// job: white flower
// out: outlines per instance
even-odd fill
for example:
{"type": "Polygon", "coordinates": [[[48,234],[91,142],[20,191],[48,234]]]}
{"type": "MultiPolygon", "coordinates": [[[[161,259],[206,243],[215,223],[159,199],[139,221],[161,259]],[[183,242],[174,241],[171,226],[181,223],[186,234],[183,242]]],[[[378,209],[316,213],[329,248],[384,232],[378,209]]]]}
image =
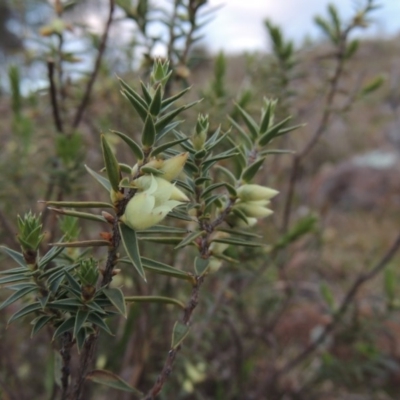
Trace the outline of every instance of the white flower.
{"type": "Polygon", "coordinates": [[[124,215],[120,218],[126,225],[135,230],[141,230],[146,229],[162,221],[168,213],[184,202],[176,200],[176,196],[187,201],[187,196],[173,185],[161,178],[156,178],[151,175],[138,179],[146,178],[138,183],[138,188],[145,190],[140,190],[127,204],[124,215]]]}
{"type": "Polygon", "coordinates": [[[237,194],[240,200],[245,201],[252,201],[269,200],[277,195],[279,192],[273,189],[259,185],[255,184],[245,184],[237,189],[237,194]]]}

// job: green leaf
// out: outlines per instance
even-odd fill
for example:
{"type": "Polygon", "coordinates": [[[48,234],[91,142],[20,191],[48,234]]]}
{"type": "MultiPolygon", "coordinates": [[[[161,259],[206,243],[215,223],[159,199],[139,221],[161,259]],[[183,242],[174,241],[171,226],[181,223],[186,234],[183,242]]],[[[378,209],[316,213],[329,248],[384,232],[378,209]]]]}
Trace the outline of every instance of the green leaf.
{"type": "Polygon", "coordinates": [[[48,316],[44,315],[37,318],[33,321],[32,322],[33,325],[31,333],[31,338],[39,332],[47,323],[53,319],[53,316],[48,316]]]}
{"type": "Polygon", "coordinates": [[[4,309],[4,308],[13,303],[27,294],[35,290],[37,290],[37,287],[33,286],[35,287],[26,287],[21,289],[14,293],[5,300],[0,306],[0,310],[4,309]]]}
{"type": "Polygon", "coordinates": [[[228,180],[231,185],[236,186],[237,180],[233,173],[223,166],[217,165],[215,168],[222,173],[227,180],[228,180]]]}
{"type": "Polygon", "coordinates": [[[184,271],[182,271],[176,268],[158,261],[153,260],[148,258],[142,257],[142,262],[145,269],[159,274],[178,278],[187,280],[192,281],[193,279],[192,275],[184,271]]]}
{"type": "Polygon", "coordinates": [[[241,178],[244,182],[249,183],[254,177],[257,173],[258,171],[261,167],[265,159],[265,157],[261,157],[243,171],[242,174],[241,178]]]}
{"type": "Polygon", "coordinates": [[[183,142],[187,141],[190,138],[183,138],[179,139],[165,143],[153,149],[150,154],[151,157],[155,157],[157,155],[174,146],[183,142]]]}
{"type": "Polygon", "coordinates": [[[140,83],[142,91],[143,96],[146,103],[146,105],[150,105],[150,104],[152,101],[152,97],[149,92],[149,91],[144,83],[141,81],[140,83]]]}
{"type": "Polygon", "coordinates": [[[81,201],[44,201],[44,203],[48,206],[53,206],[71,208],[113,208],[113,205],[105,202],[87,201],[79,202],[81,201]]]}
{"type": "Polygon", "coordinates": [[[126,296],[124,301],[130,302],[143,303],[141,302],[148,303],[156,303],[171,304],[176,305],[183,309],[185,309],[185,304],[182,302],[176,299],[168,297],[158,296],[126,296]]]}
{"type": "Polygon", "coordinates": [[[223,243],[237,246],[254,247],[263,247],[264,243],[249,241],[243,239],[237,238],[228,237],[226,238],[222,238],[214,239],[213,242],[223,243]]]}
{"type": "Polygon", "coordinates": [[[60,326],[58,326],[53,335],[53,340],[64,333],[70,331],[74,328],[75,324],[75,316],[73,316],[64,321],[60,326]]]}
{"type": "Polygon", "coordinates": [[[157,243],[161,243],[169,245],[174,245],[178,244],[182,241],[182,237],[164,236],[143,236],[138,238],[140,239],[138,240],[157,243]]]}
{"type": "Polygon", "coordinates": [[[65,276],[67,280],[71,287],[72,288],[77,292],[81,292],[81,286],[78,282],[68,271],[64,271],[65,276]]]}
{"type": "Polygon", "coordinates": [[[83,347],[86,340],[86,330],[87,329],[83,328],[79,330],[78,329],[76,336],[75,335],[78,352],[79,353],[80,353],[83,347]]]}
{"type": "Polygon", "coordinates": [[[156,135],[156,131],[154,122],[153,118],[149,113],[146,119],[142,132],[142,136],[141,140],[144,148],[148,148],[147,149],[152,147],[155,141],[156,135]]]}
{"type": "Polygon", "coordinates": [[[231,235],[236,236],[242,236],[250,238],[261,238],[264,236],[255,233],[253,232],[239,230],[235,229],[225,228],[218,228],[218,231],[220,231],[228,233],[231,235]]]}
{"type": "Polygon", "coordinates": [[[120,390],[132,393],[141,398],[143,395],[141,392],[131,386],[125,381],[121,378],[115,374],[109,371],[103,370],[93,370],[86,375],[86,379],[94,382],[100,384],[120,390]]]}
{"type": "Polygon", "coordinates": [[[174,130],[175,128],[179,126],[182,121],[175,121],[165,126],[161,131],[157,133],[157,138],[158,142],[160,140],[166,135],[170,132],[174,130]]]}
{"type": "Polygon", "coordinates": [[[120,168],[117,160],[113,152],[106,139],[104,133],[101,136],[101,143],[104,163],[106,168],[106,171],[112,188],[116,193],[119,189],[119,182],[121,177],[120,168]]]}
{"type": "Polygon", "coordinates": [[[107,289],[104,289],[103,292],[105,295],[118,311],[118,312],[126,318],[127,314],[125,300],[124,296],[122,292],[119,288],[111,288],[107,289]]]}
{"type": "Polygon", "coordinates": [[[184,247],[187,245],[192,243],[195,239],[199,237],[205,233],[205,231],[196,231],[191,233],[182,240],[174,249],[176,250],[184,247]]]}
{"type": "Polygon", "coordinates": [[[40,303],[36,302],[35,302],[24,307],[12,315],[9,320],[8,323],[9,324],[14,321],[29,314],[42,308],[40,303]]]}
{"type": "Polygon", "coordinates": [[[79,332],[85,323],[89,314],[89,311],[81,309],[79,309],[76,315],[75,320],[73,335],[74,338],[77,338],[79,332]]]}
{"type": "Polygon", "coordinates": [[[183,323],[179,321],[177,321],[174,326],[173,330],[171,347],[172,349],[176,349],[183,341],[188,334],[190,329],[189,326],[188,326],[183,323]]]}
{"type": "Polygon", "coordinates": [[[385,78],[382,76],[378,76],[364,86],[361,90],[360,95],[366,95],[371,93],[378,89],[385,81],[385,78]]]}
{"type": "Polygon", "coordinates": [[[86,165],[85,166],[86,170],[88,171],[90,175],[96,179],[109,193],[111,190],[111,185],[109,181],[105,178],[94,171],[86,165]]]}
{"type": "Polygon", "coordinates": [[[264,156],[274,154],[295,154],[295,152],[290,150],[272,149],[270,150],[265,150],[260,152],[259,155],[264,156]]]}
{"type": "Polygon", "coordinates": [[[236,106],[242,117],[245,123],[248,128],[253,139],[254,140],[256,140],[258,136],[259,132],[259,128],[257,124],[251,116],[241,107],[237,104],[236,105],[236,106]]]}
{"type": "Polygon", "coordinates": [[[384,287],[385,293],[389,301],[389,304],[393,302],[396,296],[396,278],[395,273],[393,269],[386,269],[384,275],[384,287]]]}
{"type": "Polygon", "coordinates": [[[135,156],[138,160],[142,160],[144,159],[144,155],[142,150],[140,146],[132,139],[123,133],[119,132],[120,131],[111,130],[111,132],[115,134],[123,140],[130,148],[135,156]]]}
{"type": "Polygon", "coordinates": [[[164,115],[160,118],[159,118],[155,124],[156,131],[159,132],[165,127],[178,115],[185,110],[199,103],[199,101],[196,101],[180,107],[164,115]]]}
{"type": "Polygon", "coordinates": [[[177,100],[181,97],[188,91],[192,88],[190,87],[188,87],[186,88],[177,94],[166,99],[162,101],[162,110],[164,111],[177,100]]]}
{"type": "MultiPolygon", "coordinates": [[[[41,258],[38,264],[39,265],[39,269],[42,269],[48,265],[48,264],[62,253],[64,249],[62,247],[56,248],[58,247],[53,247],[41,258]]],[[[43,275],[40,276],[43,277],[43,275]]]]}
{"type": "Polygon", "coordinates": [[[293,116],[288,116],[288,117],[276,124],[270,128],[259,138],[258,142],[260,146],[264,146],[269,143],[272,139],[278,135],[279,131],[283,128],[285,124],[287,124],[292,117],[293,116]]]}
{"type": "Polygon", "coordinates": [[[237,130],[239,133],[243,141],[243,143],[246,147],[246,148],[250,150],[253,146],[253,144],[246,131],[234,120],[230,117],[228,117],[229,120],[237,130]]]}
{"type": "Polygon", "coordinates": [[[205,274],[208,270],[209,262],[210,262],[209,258],[205,259],[200,257],[195,257],[194,265],[195,271],[197,276],[201,276],[205,274]]]}
{"type": "Polygon", "coordinates": [[[120,82],[120,83],[124,90],[136,98],[137,98],[140,103],[143,107],[147,107],[147,104],[145,100],[131,87],[122,79],[119,76],[118,78],[120,82]]]}
{"type": "Polygon", "coordinates": [[[149,109],[150,114],[156,117],[160,113],[161,109],[162,101],[162,85],[160,84],[159,83],[155,92],[152,100],[150,104],[149,109]]]}
{"type": "Polygon", "coordinates": [[[5,277],[0,279],[0,285],[3,285],[9,283],[16,282],[28,279],[29,275],[15,274],[14,275],[8,276],[5,277]]]}
{"type": "Polygon", "coordinates": [[[262,116],[262,117],[260,125],[260,132],[261,136],[263,134],[269,129],[274,111],[277,101],[273,100],[268,101],[269,100],[264,100],[267,101],[267,106],[262,116]]]}
{"type": "Polygon", "coordinates": [[[114,336],[112,332],[101,316],[100,316],[96,313],[90,313],[88,316],[87,320],[92,323],[94,324],[107,333],[112,336],[114,336]]]}
{"type": "Polygon", "coordinates": [[[119,228],[123,245],[126,251],[128,256],[132,262],[133,265],[141,277],[146,281],[145,275],[141,261],[138,243],[136,232],[120,222],[119,228]]]}
{"type": "Polygon", "coordinates": [[[225,183],[223,182],[219,182],[221,183],[216,183],[209,186],[203,190],[200,196],[202,198],[204,198],[214,190],[220,187],[225,186],[225,183]]]}
{"type": "Polygon", "coordinates": [[[170,217],[182,220],[189,221],[193,221],[193,218],[186,213],[180,211],[176,209],[174,209],[174,210],[169,213],[168,212],[168,217],[170,217]]]}
{"type": "Polygon", "coordinates": [[[154,234],[166,233],[177,234],[186,234],[190,232],[187,229],[170,226],[156,225],[144,230],[140,230],[135,232],[139,235],[154,234]]]}
{"type": "Polygon", "coordinates": [[[0,246],[0,249],[4,252],[9,256],[15,260],[20,266],[26,268],[26,263],[24,258],[22,254],[6,247],[4,246],[0,246]]]}
{"type": "Polygon", "coordinates": [[[124,97],[126,97],[135,109],[142,120],[144,122],[146,118],[148,113],[147,110],[147,105],[145,106],[144,107],[141,101],[145,101],[135,92],[129,92],[126,90],[122,90],[121,92],[124,97]]]}
{"type": "Polygon", "coordinates": [[[97,240],[76,241],[72,242],[61,242],[51,243],[48,245],[53,246],[54,246],[66,248],[73,248],[94,247],[101,247],[110,246],[110,242],[106,240],[102,240],[97,240]]]}
{"type": "Polygon", "coordinates": [[[333,311],[335,307],[335,300],[333,294],[328,285],[324,282],[320,284],[320,292],[324,300],[328,306],[331,311],[333,311]]]}
{"type": "Polygon", "coordinates": [[[24,274],[31,273],[31,271],[29,268],[25,267],[17,267],[19,268],[14,268],[2,271],[0,271],[0,275],[7,275],[7,276],[11,275],[24,274]]]}

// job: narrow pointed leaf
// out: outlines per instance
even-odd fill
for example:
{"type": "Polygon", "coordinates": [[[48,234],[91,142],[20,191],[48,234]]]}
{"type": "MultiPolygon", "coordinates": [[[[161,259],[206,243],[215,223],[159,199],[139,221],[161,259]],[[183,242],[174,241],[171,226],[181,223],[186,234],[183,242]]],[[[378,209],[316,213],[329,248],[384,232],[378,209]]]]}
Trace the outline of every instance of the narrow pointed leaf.
{"type": "Polygon", "coordinates": [[[28,276],[26,275],[17,274],[15,275],[7,276],[3,278],[0,279],[0,285],[3,285],[9,283],[21,281],[28,279],[28,276]]]}
{"type": "Polygon", "coordinates": [[[140,145],[139,145],[132,139],[123,133],[119,132],[120,131],[111,130],[111,132],[115,134],[123,140],[130,148],[135,156],[138,160],[142,160],[144,159],[144,155],[140,145]]]}
{"type": "Polygon", "coordinates": [[[94,171],[86,165],[85,166],[86,170],[88,171],[90,175],[92,175],[109,193],[111,190],[111,185],[108,179],[105,178],[99,174],[94,171]]]}
{"type": "Polygon", "coordinates": [[[22,254],[6,247],[4,246],[0,246],[0,249],[4,252],[9,256],[15,260],[21,267],[25,267],[26,269],[26,263],[24,258],[22,254]]]}
{"type": "Polygon", "coordinates": [[[178,234],[187,234],[189,230],[182,228],[171,226],[156,225],[144,230],[136,231],[138,235],[153,234],[167,233],[178,234]]]}
{"type": "Polygon", "coordinates": [[[251,116],[241,107],[237,104],[236,105],[236,106],[242,117],[245,123],[248,128],[253,140],[256,140],[258,136],[259,132],[259,128],[257,124],[251,116]]]}
{"type": "Polygon", "coordinates": [[[109,300],[114,306],[118,311],[118,312],[126,318],[127,316],[125,300],[124,296],[122,292],[119,288],[111,288],[109,289],[104,289],[103,292],[109,300]]]}
{"type": "Polygon", "coordinates": [[[120,390],[132,393],[141,398],[143,395],[141,392],[131,386],[125,381],[121,378],[115,374],[109,371],[103,370],[93,370],[86,375],[86,379],[94,382],[100,384],[120,390]]]}
{"type": "Polygon", "coordinates": [[[265,159],[265,157],[262,157],[256,161],[244,170],[241,177],[242,180],[248,183],[252,180],[257,173],[258,171],[261,167],[265,159]]]}
{"type": "Polygon", "coordinates": [[[174,146],[183,142],[187,141],[190,138],[182,138],[169,142],[165,143],[153,149],[150,154],[151,157],[155,157],[157,155],[174,146]]]}
{"type": "Polygon", "coordinates": [[[146,101],[131,87],[123,80],[120,78],[118,78],[120,82],[121,85],[125,91],[136,98],[143,107],[146,107],[147,105],[146,101]]]}
{"type": "Polygon", "coordinates": [[[161,262],[153,260],[148,258],[142,257],[143,267],[147,270],[163,275],[170,276],[191,281],[193,279],[192,275],[184,271],[182,271],[176,268],[161,262]]]}
{"type": "Polygon", "coordinates": [[[56,330],[53,335],[53,340],[64,333],[69,331],[73,329],[75,324],[75,316],[73,317],[71,317],[64,321],[56,330]]]}
{"type": "Polygon", "coordinates": [[[150,114],[156,117],[160,113],[161,109],[162,97],[162,86],[163,85],[159,84],[154,94],[153,98],[149,107],[149,110],[150,114]]]}
{"type": "Polygon", "coordinates": [[[34,321],[31,333],[31,338],[39,332],[53,317],[51,316],[40,316],[34,321]]]}
{"type": "Polygon", "coordinates": [[[147,110],[147,106],[143,106],[143,105],[140,100],[144,101],[143,100],[140,96],[136,94],[136,95],[125,90],[122,90],[121,93],[122,93],[124,97],[126,97],[135,109],[142,120],[144,122],[146,118],[148,113],[147,110]]]}
{"type": "Polygon", "coordinates": [[[77,338],[79,332],[83,326],[86,321],[89,314],[89,311],[81,309],[79,309],[76,315],[75,320],[73,335],[74,338],[77,338]]]}
{"type": "Polygon", "coordinates": [[[30,273],[31,271],[30,269],[25,266],[26,267],[22,267],[14,268],[8,270],[0,271],[0,275],[8,275],[6,276],[13,275],[30,273]]]}
{"type": "Polygon", "coordinates": [[[194,265],[195,271],[197,276],[201,276],[205,274],[207,272],[210,260],[199,257],[195,257],[194,265]]]}
{"type": "Polygon", "coordinates": [[[274,137],[278,135],[279,131],[283,128],[285,124],[289,122],[289,120],[293,117],[289,116],[273,126],[269,129],[268,129],[266,133],[261,136],[258,141],[259,145],[264,146],[270,142],[274,137]]]}
{"type": "Polygon", "coordinates": [[[34,287],[26,287],[24,288],[23,288],[14,293],[3,302],[0,306],[0,310],[4,309],[4,308],[13,303],[27,294],[32,292],[38,288],[34,287]]]}
{"type": "Polygon", "coordinates": [[[120,222],[119,228],[123,244],[128,256],[132,262],[133,265],[141,277],[146,281],[145,275],[141,261],[139,250],[138,242],[136,232],[120,222]]]}
{"type": "Polygon", "coordinates": [[[211,193],[214,190],[220,187],[225,186],[225,183],[223,182],[219,182],[221,183],[216,183],[209,186],[203,190],[200,197],[203,198],[207,197],[207,195],[211,193]]]}
{"type": "Polygon", "coordinates": [[[75,291],[80,292],[81,290],[81,286],[75,278],[67,271],[65,271],[65,276],[67,280],[70,285],[75,291]]]}
{"type": "Polygon", "coordinates": [[[44,201],[44,203],[48,206],[52,206],[68,208],[113,208],[112,204],[104,202],[88,201],[81,202],[79,201],[44,201]]]}
{"type": "Polygon", "coordinates": [[[40,304],[41,303],[36,302],[35,303],[27,305],[12,315],[9,320],[8,323],[9,324],[14,321],[29,314],[42,308],[40,304]]]}
{"type": "Polygon", "coordinates": [[[218,231],[220,231],[228,233],[232,236],[242,236],[250,238],[261,238],[264,236],[254,233],[254,232],[238,230],[236,229],[223,228],[219,228],[218,231]]]}
{"type": "Polygon", "coordinates": [[[88,316],[87,320],[94,324],[107,333],[112,336],[114,336],[112,332],[108,326],[105,322],[98,314],[94,313],[90,313],[88,316]]]}
{"type": "Polygon", "coordinates": [[[251,247],[262,247],[266,245],[263,243],[256,242],[243,240],[243,239],[229,237],[227,238],[219,238],[212,241],[215,242],[227,244],[242,246],[251,247]]]}
{"type": "Polygon", "coordinates": [[[190,87],[188,87],[186,88],[177,94],[166,99],[162,101],[162,110],[164,111],[177,100],[181,97],[192,88],[190,87]]]}
{"type": "Polygon", "coordinates": [[[170,245],[175,245],[179,244],[182,240],[182,237],[164,236],[143,236],[139,238],[139,240],[144,241],[150,242],[159,243],[170,245]]]}
{"type": "Polygon", "coordinates": [[[144,127],[142,132],[142,136],[141,140],[144,147],[147,148],[151,148],[155,142],[156,132],[155,126],[153,118],[149,113],[145,121],[144,127]]]}
{"type": "Polygon", "coordinates": [[[104,163],[106,168],[106,171],[112,188],[116,193],[119,189],[118,185],[120,180],[120,168],[117,160],[115,156],[104,135],[101,135],[101,143],[104,163]]]}
{"type": "Polygon", "coordinates": [[[228,180],[231,185],[235,186],[237,182],[237,180],[233,173],[226,168],[219,165],[215,167],[217,168],[216,169],[221,172],[224,176],[224,177],[228,179],[228,180]]]}
{"type": "Polygon", "coordinates": [[[180,345],[188,334],[190,329],[189,326],[186,325],[179,321],[177,321],[174,326],[173,330],[171,348],[175,349],[180,345]]]}
{"type": "Polygon", "coordinates": [[[66,242],[55,243],[51,243],[48,245],[68,248],[72,248],[93,247],[101,247],[110,246],[110,242],[106,240],[88,240],[84,241],[66,242]]]}
{"type": "Polygon", "coordinates": [[[251,149],[253,146],[253,144],[247,133],[235,120],[230,117],[228,117],[229,120],[239,133],[241,138],[242,138],[243,142],[247,149],[251,149]]]}
{"type": "Polygon", "coordinates": [[[261,136],[263,134],[269,129],[271,121],[271,117],[273,114],[273,113],[275,106],[276,103],[273,101],[268,101],[268,104],[266,109],[262,117],[262,119],[260,125],[260,132],[261,136]]]}
{"type": "Polygon", "coordinates": [[[152,97],[147,89],[145,84],[141,81],[140,83],[142,91],[143,97],[146,103],[146,105],[150,105],[150,104],[152,101],[152,97]]]}
{"type": "Polygon", "coordinates": [[[62,253],[64,249],[62,247],[56,248],[58,247],[53,247],[46,253],[44,257],[40,259],[39,264],[39,269],[42,269],[62,253]]]}
{"type": "Polygon", "coordinates": [[[176,305],[181,308],[185,310],[185,304],[182,302],[176,299],[168,297],[158,296],[128,296],[124,298],[127,302],[144,303],[156,303],[171,304],[176,305]]]}
{"type": "Polygon", "coordinates": [[[184,247],[189,244],[193,242],[195,239],[199,237],[205,233],[205,231],[196,231],[191,233],[182,240],[175,248],[175,250],[184,247]]]}

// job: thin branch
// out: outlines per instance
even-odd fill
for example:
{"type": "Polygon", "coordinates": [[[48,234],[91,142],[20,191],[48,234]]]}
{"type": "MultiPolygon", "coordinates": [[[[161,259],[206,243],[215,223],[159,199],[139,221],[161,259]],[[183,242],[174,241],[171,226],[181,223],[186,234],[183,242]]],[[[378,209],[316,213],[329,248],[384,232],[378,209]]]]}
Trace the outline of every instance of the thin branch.
{"type": "Polygon", "coordinates": [[[109,13],[108,18],[99,48],[98,53],[93,70],[87,85],[84,95],[80,104],[77,109],[77,110],[72,127],[76,129],[79,125],[83,116],[84,112],[87,107],[90,97],[93,86],[100,68],[101,63],[103,55],[105,50],[108,37],[111,25],[113,18],[113,14],[115,6],[115,0],[109,0],[109,13]]]}
{"type": "Polygon", "coordinates": [[[63,126],[62,121],[60,115],[57,96],[57,90],[56,85],[54,79],[54,74],[55,64],[54,60],[50,59],[47,61],[48,77],[50,85],[50,95],[53,114],[54,123],[56,128],[59,133],[63,133],[63,126]]]}
{"type": "Polygon", "coordinates": [[[71,351],[73,344],[71,332],[65,332],[62,336],[60,354],[62,358],[61,379],[61,385],[62,391],[61,400],[67,400],[68,398],[69,380],[71,371],[70,368],[71,355],[71,351]]]}
{"type": "Polygon", "coordinates": [[[304,361],[319,348],[320,345],[326,340],[328,336],[336,327],[352,303],[362,285],[376,277],[379,273],[383,271],[387,265],[392,259],[400,248],[400,233],[392,245],[378,263],[369,271],[365,273],[361,273],[351,286],[346,295],[342,301],[340,306],[334,315],[332,320],[324,329],[320,336],[306,348],[291,360],[288,362],[267,381],[269,385],[278,380],[280,376],[287,373],[304,361]]]}

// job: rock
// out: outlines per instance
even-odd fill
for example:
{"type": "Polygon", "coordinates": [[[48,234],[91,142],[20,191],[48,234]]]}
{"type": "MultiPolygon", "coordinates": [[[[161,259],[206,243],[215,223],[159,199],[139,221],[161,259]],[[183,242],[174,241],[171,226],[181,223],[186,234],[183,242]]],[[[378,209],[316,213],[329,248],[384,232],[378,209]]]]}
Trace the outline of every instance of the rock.
{"type": "Polygon", "coordinates": [[[368,210],[377,209],[383,207],[400,207],[400,154],[394,151],[378,149],[361,155],[358,155],[333,167],[321,172],[315,179],[312,186],[312,196],[316,205],[322,208],[332,208],[344,211],[363,210],[368,210]]]}

